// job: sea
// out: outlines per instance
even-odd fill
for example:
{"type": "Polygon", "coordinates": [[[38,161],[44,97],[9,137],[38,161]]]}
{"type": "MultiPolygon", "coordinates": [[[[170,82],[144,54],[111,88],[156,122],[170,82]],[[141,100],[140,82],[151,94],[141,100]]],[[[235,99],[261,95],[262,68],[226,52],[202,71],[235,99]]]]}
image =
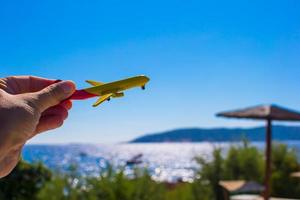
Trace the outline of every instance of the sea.
{"type": "MultiPolygon", "coordinates": [[[[201,142],[199,143],[136,143],[112,144],[108,145],[104,144],[71,144],[49,145],[26,145],[22,153],[23,159],[31,163],[41,162],[54,171],[62,173],[69,173],[70,167],[75,166],[77,173],[82,176],[98,176],[110,166],[118,170],[123,170],[128,177],[132,176],[134,168],[147,169],[153,179],[157,181],[168,182],[175,182],[179,180],[188,182],[192,181],[196,171],[201,168],[196,162],[195,158],[200,156],[206,159],[211,159],[212,151],[216,148],[221,148],[224,156],[231,145],[241,145],[241,143],[223,142],[201,142]]],[[[282,143],[286,144],[297,151],[300,156],[300,141],[286,141],[282,143]]],[[[250,144],[263,151],[265,144],[264,142],[254,142],[250,144]]]]}

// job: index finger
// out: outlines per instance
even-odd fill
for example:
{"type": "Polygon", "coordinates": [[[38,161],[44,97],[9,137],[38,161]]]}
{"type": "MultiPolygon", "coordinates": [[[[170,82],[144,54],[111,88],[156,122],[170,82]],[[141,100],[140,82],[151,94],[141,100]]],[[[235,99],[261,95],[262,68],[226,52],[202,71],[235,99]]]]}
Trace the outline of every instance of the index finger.
{"type": "Polygon", "coordinates": [[[31,92],[35,92],[39,91],[52,84],[56,82],[58,80],[52,79],[48,79],[40,77],[32,76],[13,76],[5,78],[6,83],[9,91],[6,91],[15,94],[26,93],[31,92]]]}

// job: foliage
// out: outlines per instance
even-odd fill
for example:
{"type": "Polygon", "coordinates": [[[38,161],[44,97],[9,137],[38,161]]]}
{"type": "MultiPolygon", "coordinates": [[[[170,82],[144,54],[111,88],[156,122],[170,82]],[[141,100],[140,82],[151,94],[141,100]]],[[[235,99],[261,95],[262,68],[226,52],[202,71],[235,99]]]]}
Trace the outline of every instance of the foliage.
{"type": "Polygon", "coordinates": [[[227,180],[243,180],[252,181],[263,182],[264,168],[264,159],[263,155],[256,147],[250,146],[247,140],[244,140],[242,146],[231,146],[229,150],[225,160],[224,161],[224,173],[223,178],[227,180]]]}
{"type": "Polygon", "coordinates": [[[11,174],[4,178],[0,179],[0,200],[23,200],[27,199],[36,200],[36,195],[40,189],[44,187],[47,181],[49,181],[51,176],[51,172],[40,163],[34,164],[29,164],[23,161],[21,161],[12,172],[11,174]]]}
{"type": "Polygon", "coordinates": [[[141,172],[141,171],[137,169],[133,178],[129,178],[124,174],[124,170],[114,170],[110,166],[106,171],[102,172],[99,177],[85,177],[87,178],[65,175],[55,176],[52,181],[48,183],[40,193],[39,195],[39,199],[48,200],[59,200],[70,199],[70,200],[84,199],[97,200],[95,199],[112,200],[148,200],[163,199],[163,195],[165,194],[165,188],[163,184],[153,181],[149,175],[146,171],[141,172]]]}
{"type": "Polygon", "coordinates": [[[219,186],[219,181],[222,180],[224,171],[223,167],[224,161],[221,154],[221,149],[215,149],[213,152],[213,156],[212,161],[208,162],[207,161],[207,160],[200,157],[196,158],[197,162],[201,165],[201,169],[198,173],[199,179],[197,182],[199,184],[199,188],[206,187],[204,186],[208,187],[208,190],[212,190],[208,193],[211,195],[210,198],[213,199],[213,198],[220,199],[222,198],[222,192],[220,187],[219,186]]]}
{"type": "MultiPolygon", "coordinates": [[[[212,160],[208,161],[200,157],[196,158],[197,162],[202,166],[198,173],[200,179],[195,181],[203,188],[207,184],[210,191],[211,199],[216,199],[218,200],[223,199],[218,182],[221,180],[241,180],[256,181],[259,183],[263,184],[264,179],[264,168],[265,166],[263,153],[256,148],[252,146],[245,140],[242,146],[236,145],[232,145],[229,149],[227,154],[223,160],[220,147],[214,150],[212,160]]],[[[274,144],[272,149],[272,171],[273,171],[271,179],[272,185],[272,196],[295,198],[300,198],[300,181],[290,177],[291,172],[299,171],[299,164],[296,153],[294,150],[288,148],[287,145],[281,144],[274,144]]]]}
{"type": "Polygon", "coordinates": [[[293,178],[290,176],[292,172],[295,172],[300,170],[298,161],[297,160],[297,156],[295,150],[291,149],[290,149],[285,145],[279,144],[275,144],[277,145],[273,145],[272,156],[272,193],[274,196],[290,198],[300,198],[300,180],[296,178],[293,178]]]}

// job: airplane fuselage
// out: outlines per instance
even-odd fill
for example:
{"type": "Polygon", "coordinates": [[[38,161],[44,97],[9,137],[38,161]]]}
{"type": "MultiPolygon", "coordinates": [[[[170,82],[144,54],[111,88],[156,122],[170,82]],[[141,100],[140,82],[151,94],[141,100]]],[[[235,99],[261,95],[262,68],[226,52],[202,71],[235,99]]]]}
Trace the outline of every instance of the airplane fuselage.
{"type": "Polygon", "coordinates": [[[145,88],[146,83],[150,80],[148,77],[144,76],[138,76],[130,78],[129,78],[122,80],[104,84],[104,83],[93,81],[86,81],[89,83],[95,86],[87,88],[86,89],[76,90],[71,97],[68,98],[71,100],[81,100],[95,97],[99,96],[98,100],[92,105],[95,107],[107,100],[110,100],[111,96],[113,98],[123,97],[124,95],[123,91],[136,87],[140,87],[145,90],[145,88]]]}
{"type": "Polygon", "coordinates": [[[104,95],[122,92],[122,91],[136,87],[144,87],[149,80],[149,78],[145,76],[138,76],[134,77],[109,83],[98,86],[96,86],[84,89],[85,91],[98,96],[102,96],[104,95]]]}

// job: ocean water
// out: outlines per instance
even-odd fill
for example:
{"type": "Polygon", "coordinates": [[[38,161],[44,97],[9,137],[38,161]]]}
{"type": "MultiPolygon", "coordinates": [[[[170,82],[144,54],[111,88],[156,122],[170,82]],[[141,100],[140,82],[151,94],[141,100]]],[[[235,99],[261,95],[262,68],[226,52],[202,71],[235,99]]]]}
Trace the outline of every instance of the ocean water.
{"type": "MultiPolygon", "coordinates": [[[[199,167],[194,159],[196,156],[200,156],[210,159],[213,149],[217,147],[221,147],[224,154],[232,143],[214,143],[203,142],[199,143],[164,143],[130,144],[99,145],[89,144],[46,145],[26,145],[22,153],[23,159],[32,163],[35,162],[42,162],[51,169],[65,172],[69,169],[70,165],[76,165],[79,173],[85,176],[99,176],[100,172],[108,168],[108,163],[117,168],[123,168],[128,176],[132,175],[134,165],[128,165],[128,161],[139,154],[139,162],[135,167],[146,167],[149,171],[153,179],[159,181],[164,181],[173,182],[180,179],[184,181],[191,181],[194,173],[199,167]]],[[[294,148],[300,153],[300,141],[290,141],[285,142],[289,147],[294,148]]],[[[263,150],[264,146],[264,142],[256,142],[251,144],[263,150]]]]}

